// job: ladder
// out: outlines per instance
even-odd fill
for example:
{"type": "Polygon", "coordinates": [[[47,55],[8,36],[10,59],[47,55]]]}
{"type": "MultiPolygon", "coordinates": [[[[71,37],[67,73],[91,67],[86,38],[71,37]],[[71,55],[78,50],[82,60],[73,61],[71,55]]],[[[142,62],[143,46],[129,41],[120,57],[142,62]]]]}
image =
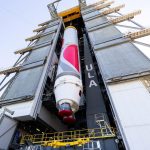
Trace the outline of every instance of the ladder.
{"type": "Polygon", "coordinates": [[[95,141],[90,141],[90,142],[84,145],[83,146],[83,150],[102,150],[101,146],[100,141],[97,141],[93,140],[95,141]]]}
{"type": "Polygon", "coordinates": [[[111,129],[110,125],[109,125],[105,114],[103,113],[98,113],[100,114],[95,114],[95,120],[97,124],[102,131],[103,134],[108,135],[114,135],[113,131],[111,129]]]}

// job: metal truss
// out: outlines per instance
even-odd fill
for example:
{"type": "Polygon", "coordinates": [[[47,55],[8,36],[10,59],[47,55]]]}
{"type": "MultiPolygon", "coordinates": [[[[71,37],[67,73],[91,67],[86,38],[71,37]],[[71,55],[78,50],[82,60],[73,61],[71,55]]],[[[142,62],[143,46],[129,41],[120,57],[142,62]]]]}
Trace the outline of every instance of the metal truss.
{"type": "MultiPolygon", "coordinates": [[[[107,15],[107,17],[111,17],[116,19],[111,19],[113,24],[114,23],[113,20],[121,20],[120,22],[116,22],[116,23],[116,26],[126,28],[138,30],[142,30],[140,31],[138,31],[134,33],[130,33],[127,35],[124,36],[131,39],[133,43],[138,44],[143,46],[148,47],[150,48],[150,44],[138,41],[135,41],[135,39],[150,35],[150,30],[149,28],[147,29],[142,25],[133,20],[131,19],[133,19],[135,15],[137,15],[141,13],[140,9],[139,11],[136,11],[132,13],[125,15],[121,13],[118,11],[114,12],[118,15],[107,15]],[[118,24],[117,23],[123,22],[124,21],[128,21],[134,24],[135,26],[122,25],[118,24]],[[120,16],[122,17],[119,17],[120,16]]],[[[109,5],[107,8],[111,9],[109,5]]]]}

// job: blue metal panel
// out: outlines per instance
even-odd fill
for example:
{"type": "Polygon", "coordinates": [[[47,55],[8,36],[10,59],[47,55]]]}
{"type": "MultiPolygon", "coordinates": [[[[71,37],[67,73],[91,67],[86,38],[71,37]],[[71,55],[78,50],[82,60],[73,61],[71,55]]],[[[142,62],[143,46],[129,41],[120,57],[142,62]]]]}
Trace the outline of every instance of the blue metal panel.
{"type": "Polygon", "coordinates": [[[94,12],[86,14],[87,15],[82,16],[83,18],[84,19],[85,19],[96,16],[97,15],[99,15],[99,12],[98,11],[94,11],[94,12]]]}
{"type": "Polygon", "coordinates": [[[55,33],[53,33],[42,37],[37,41],[36,45],[42,44],[47,42],[51,42],[53,38],[55,33]]]}
{"type": "Polygon", "coordinates": [[[110,26],[106,26],[108,27],[98,29],[91,32],[89,32],[89,37],[90,35],[91,42],[93,46],[98,44],[101,43],[112,40],[113,39],[117,39],[118,37],[122,37],[122,33],[116,28],[112,25],[110,26]]]}
{"type": "Polygon", "coordinates": [[[60,20],[58,19],[53,19],[53,21],[52,19],[48,25],[51,26],[56,26],[54,25],[59,24],[60,20]]]}
{"type": "Polygon", "coordinates": [[[44,33],[50,32],[56,30],[58,27],[58,25],[54,25],[56,26],[53,26],[49,28],[45,29],[44,33]]]}
{"type": "Polygon", "coordinates": [[[129,75],[142,73],[143,72],[150,71],[150,63],[149,59],[140,52],[133,44],[129,43],[125,43],[111,47],[95,51],[95,53],[99,67],[101,68],[102,73],[105,80],[109,80],[113,78],[122,77],[129,75]]]}
{"type": "Polygon", "coordinates": [[[6,92],[5,92],[1,98],[1,99],[6,100],[16,99],[25,97],[30,96],[34,96],[35,92],[39,82],[42,72],[42,71],[44,67],[43,66],[23,71],[17,74],[15,79],[13,81],[11,85],[9,85],[9,87],[6,92]]]}
{"type": "Polygon", "coordinates": [[[84,10],[82,10],[82,14],[85,13],[85,14],[89,12],[90,11],[94,10],[94,8],[92,7],[89,8],[84,10]]]}
{"type": "Polygon", "coordinates": [[[104,23],[108,21],[106,17],[100,17],[96,18],[86,22],[85,23],[87,29],[90,28],[97,26],[104,23]]]}
{"type": "Polygon", "coordinates": [[[45,46],[47,47],[43,47],[33,50],[30,54],[26,60],[23,64],[24,65],[30,64],[41,60],[44,60],[50,51],[51,47],[52,46],[45,46]]]}

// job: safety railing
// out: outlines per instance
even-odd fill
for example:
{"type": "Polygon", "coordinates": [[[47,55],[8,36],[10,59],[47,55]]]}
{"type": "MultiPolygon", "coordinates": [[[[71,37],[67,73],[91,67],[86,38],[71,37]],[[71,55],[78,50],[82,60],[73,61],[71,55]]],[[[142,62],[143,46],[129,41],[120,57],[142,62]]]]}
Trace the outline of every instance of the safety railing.
{"type": "Polygon", "coordinates": [[[47,133],[31,135],[25,135],[22,137],[21,144],[23,144],[26,142],[24,141],[29,141],[33,143],[34,144],[38,144],[45,145],[45,143],[64,142],[68,143],[69,142],[82,141],[86,141],[86,142],[93,139],[98,139],[111,138],[115,137],[115,132],[114,128],[111,128],[110,126],[111,132],[106,131],[106,128],[87,129],[82,130],[68,131],[52,133],[47,133]]]}

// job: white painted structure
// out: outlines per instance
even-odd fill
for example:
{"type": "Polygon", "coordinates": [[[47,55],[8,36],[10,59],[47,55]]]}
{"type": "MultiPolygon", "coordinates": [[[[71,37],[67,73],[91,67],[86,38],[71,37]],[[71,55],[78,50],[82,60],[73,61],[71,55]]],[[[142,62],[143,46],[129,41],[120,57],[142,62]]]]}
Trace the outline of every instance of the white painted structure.
{"type": "Polygon", "coordinates": [[[150,148],[150,135],[149,137],[150,131],[150,94],[147,88],[142,80],[138,79],[134,79],[136,80],[129,81],[125,81],[121,83],[110,85],[108,87],[111,99],[111,101],[116,117],[118,124],[119,127],[122,134],[123,139],[125,143],[126,148],[129,150],[149,150],[150,148]]]}

